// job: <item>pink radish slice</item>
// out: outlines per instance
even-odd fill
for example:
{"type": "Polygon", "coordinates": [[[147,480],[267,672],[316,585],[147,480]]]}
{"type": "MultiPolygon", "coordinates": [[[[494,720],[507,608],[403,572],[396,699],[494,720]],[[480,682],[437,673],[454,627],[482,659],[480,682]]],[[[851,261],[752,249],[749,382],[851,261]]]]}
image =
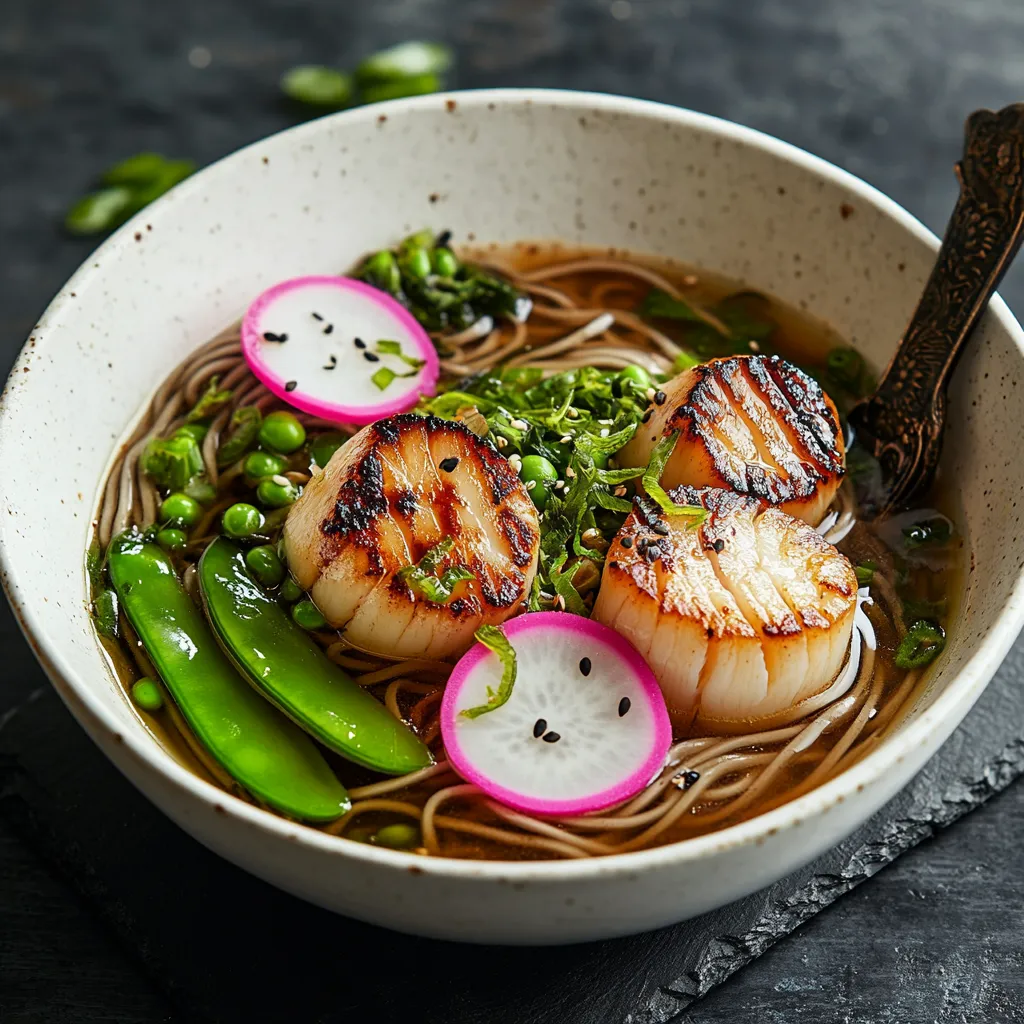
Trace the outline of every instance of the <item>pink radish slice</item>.
{"type": "Polygon", "coordinates": [[[540,815],[574,815],[597,811],[625,800],[642,790],[663,767],[671,742],[671,728],[665,702],[654,675],[638,652],[620,634],[597,622],[564,612],[528,613],[507,621],[502,628],[516,654],[517,676],[508,702],[472,719],[460,712],[487,703],[489,687],[497,689],[503,671],[499,657],[478,642],[457,664],[447,684],[441,708],[441,731],[449,762],[460,776],[510,808],[540,815]]]}
{"type": "Polygon", "coordinates": [[[406,309],[385,293],[360,281],[340,276],[309,276],[283,281],[262,293],[251,305],[242,320],[241,350],[253,374],[274,394],[299,410],[333,422],[364,424],[413,409],[421,395],[434,395],[439,369],[437,353],[427,333],[406,309]],[[423,362],[417,370],[396,353],[379,351],[379,340],[399,343],[401,355],[423,362]],[[382,389],[372,378],[382,369],[396,374],[382,389]]]}

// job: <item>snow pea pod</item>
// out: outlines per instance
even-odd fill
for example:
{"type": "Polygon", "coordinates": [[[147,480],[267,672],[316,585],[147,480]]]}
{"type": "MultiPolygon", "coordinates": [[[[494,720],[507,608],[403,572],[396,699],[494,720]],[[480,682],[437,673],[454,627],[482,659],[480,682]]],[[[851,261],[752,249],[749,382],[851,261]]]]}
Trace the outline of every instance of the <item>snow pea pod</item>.
{"type": "Polygon", "coordinates": [[[207,548],[199,562],[198,576],[206,614],[225,650],[253,686],[320,742],[348,759],[385,774],[400,775],[429,766],[433,760],[427,747],[380,703],[336,666],[304,631],[295,625],[285,610],[256,583],[247,570],[242,548],[225,538],[217,538],[207,548]]]}
{"type": "Polygon", "coordinates": [[[156,544],[145,540],[137,531],[125,531],[111,541],[108,558],[110,576],[126,614],[173,699],[201,744],[225,771],[258,800],[292,818],[314,822],[334,821],[351,807],[346,792],[310,739],[250,687],[223,653],[202,614],[185,591],[167,554],[156,544]]]}

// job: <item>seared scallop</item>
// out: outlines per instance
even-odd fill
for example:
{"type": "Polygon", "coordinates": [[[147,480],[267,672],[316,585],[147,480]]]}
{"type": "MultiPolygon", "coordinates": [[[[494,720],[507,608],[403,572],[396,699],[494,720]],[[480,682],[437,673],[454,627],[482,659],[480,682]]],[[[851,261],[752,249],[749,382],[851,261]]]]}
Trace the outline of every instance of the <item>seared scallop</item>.
{"type": "Polygon", "coordinates": [[[680,487],[669,493],[677,503],[703,506],[708,514],[697,528],[685,517],[665,515],[647,499],[639,497],[609,550],[593,617],[623,634],[645,657],[658,680],[678,728],[731,733],[769,722],[801,701],[826,689],[843,665],[850,646],[857,598],[857,582],[851,563],[811,527],[756,498],[721,490],[680,487]]]}
{"type": "Polygon", "coordinates": [[[779,357],[752,355],[714,360],[685,371],[664,386],[646,421],[618,458],[622,465],[646,465],[655,444],[667,434],[679,430],[679,439],[662,477],[663,486],[721,487],[757,497],[813,525],[819,524],[835,495],[845,471],[845,450],[837,409],[813,378],[779,357]]]}
{"type": "Polygon", "coordinates": [[[535,575],[539,543],[538,514],[514,468],[487,442],[457,422],[406,414],[368,425],[342,446],[319,475],[311,480],[289,514],[284,531],[289,569],[332,625],[355,647],[389,658],[447,658],[461,654],[472,644],[474,631],[482,624],[498,624],[520,610],[535,575]],[[473,577],[456,583],[447,601],[431,600],[399,574],[402,569],[416,564],[450,537],[451,545],[430,571],[439,578],[454,566],[468,570],[473,577]]]}

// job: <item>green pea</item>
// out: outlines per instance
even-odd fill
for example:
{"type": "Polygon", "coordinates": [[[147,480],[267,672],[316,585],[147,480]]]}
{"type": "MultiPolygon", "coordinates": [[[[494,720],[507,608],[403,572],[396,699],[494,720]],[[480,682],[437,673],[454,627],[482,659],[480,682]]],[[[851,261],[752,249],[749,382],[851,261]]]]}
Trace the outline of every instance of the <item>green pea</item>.
{"type": "Polygon", "coordinates": [[[176,526],[192,527],[198,523],[203,515],[203,510],[198,501],[181,492],[175,492],[167,496],[160,505],[159,513],[160,519],[176,526]]]}
{"type": "Polygon", "coordinates": [[[550,487],[558,477],[558,473],[555,467],[547,458],[537,455],[527,455],[522,460],[522,467],[520,476],[528,490],[533,501],[538,510],[544,510],[550,491],[550,487]]]}
{"type": "Polygon", "coordinates": [[[131,686],[131,695],[134,702],[140,709],[152,713],[160,710],[164,703],[163,694],[159,684],[149,677],[142,677],[131,686]]]}
{"type": "Polygon", "coordinates": [[[305,443],[306,437],[305,429],[295,416],[286,411],[276,411],[269,414],[262,423],[258,435],[260,443],[267,448],[283,454],[289,454],[295,451],[305,443]]]}
{"type": "Polygon", "coordinates": [[[334,432],[330,432],[316,436],[310,446],[310,455],[311,461],[321,468],[325,467],[337,450],[344,444],[347,439],[346,435],[334,432]]]}
{"type": "Polygon", "coordinates": [[[173,436],[178,437],[191,437],[198,443],[202,443],[209,429],[208,425],[198,422],[183,425],[176,430],[173,436]]]}
{"type": "Polygon", "coordinates": [[[362,275],[368,282],[378,288],[391,294],[395,294],[399,292],[401,285],[400,271],[395,257],[389,250],[381,250],[371,256],[364,265],[362,275]]]}
{"type": "Polygon", "coordinates": [[[237,503],[227,508],[222,517],[222,525],[225,533],[229,536],[236,538],[241,538],[249,536],[259,531],[264,524],[265,518],[261,512],[251,504],[243,503],[237,503]]]}
{"type": "Polygon", "coordinates": [[[266,587],[274,587],[281,583],[285,576],[285,570],[273,545],[260,545],[249,550],[245,556],[246,565],[252,574],[266,587]]]}
{"type": "Polygon", "coordinates": [[[311,631],[324,629],[328,623],[320,611],[313,602],[305,598],[293,605],[291,612],[293,621],[302,628],[311,631]]]}
{"type": "Polygon", "coordinates": [[[183,550],[187,543],[187,536],[184,531],[174,528],[166,528],[159,531],[156,535],[156,540],[162,549],[168,552],[177,552],[183,550]]]}
{"type": "Polygon", "coordinates": [[[460,267],[458,259],[450,249],[445,247],[436,247],[430,253],[431,264],[433,271],[441,277],[454,277],[460,267]]]}
{"type": "Polygon", "coordinates": [[[625,382],[629,382],[633,384],[637,387],[644,390],[651,386],[651,379],[648,373],[642,366],[636,365],[632,365],[623,369],[620,374],[620,378],[625,382]]]}
{"type": "Polygon", "coordinates": [[[257,481],[283,473],[287,467],[287,461],[275,454],[262,451],[256,451],[251,453],[246,457],[243,468],[246,477],[251,480],[257,481]]]}
{"type": "Polygon", "coordinates": [[[288,603],[293,603],[299,600],[303,595],[303,591],[291,576],[287,576],[282,583],[280,589],[279,593],[282,599],[288,603]]]}
{"type": "Polygon", "coordinates": [[[419,828],[414,824],[402,822],[384,826],[377,830],[371,840],[374,844],[394,849],[410,849],[420,846],[422,842],[419,828]]]}
{"type": "Polygon", "coordinates": [[[293,503],[298,497],[299,492],[296,486],[290,483],[282,484],[272,478],[262,480],[257,487],[257,498],[261,505],[268,508],[283,508],[293,503]]]}
{"type": "Polygon", "coordinates": [[[401,269],[408,277],[418,280],[423,280],[431,273],[430,254],[425,248],[411,248],[403,257],[401,263],[401,269]]]}

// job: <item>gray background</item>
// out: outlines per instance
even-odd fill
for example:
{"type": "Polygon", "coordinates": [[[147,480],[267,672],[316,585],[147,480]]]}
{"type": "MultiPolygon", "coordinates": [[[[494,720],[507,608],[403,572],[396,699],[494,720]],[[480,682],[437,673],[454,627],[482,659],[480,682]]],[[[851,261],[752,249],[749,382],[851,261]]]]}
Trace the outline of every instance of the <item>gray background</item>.
{"type": "MultiPolygon", "coordinates": [[[[671,102],[736,120],[788,140],[855,172],[895,198],[935,230],[941,230],[956,191],[950,167],[958,155],[963,118],[971,109],[1024,99],[1024,5],[1018,0],[745,0],[617,0],[503,0],[289,3],[278,0],[91,3],[0,0],[0,375],[5,372],[38,313],[91,246],[62,237],[56,226],[64,210],[104,166],[134,151],[152,148],[205,163],[295,120],[277,98],[276,79],[292,63],[321,61],[349,65],[376,47],[416,36],[446,39],[458,48],[457,86],[541,85],[625,93],[671,102]]],[[[1024,861],[1024,790],[1019,785],[902,858],[675,1018],[696,1023],[757,1021],[956,1022],[1024,1020],[1024,861]]],[[[0,818],[0,1021],[169,1020],[172,1011],[107,931],[96,924],[80,895],[46,870],[0,818]]],[[[1017,770],[1019,748],[1005,755],[1011,732],[1021,733],[1020,705],[1008,697],[998,708],[1003,730],[984,759],[970,743],[954,750],[970,783],[960,802],[933,804],[965,810],[994,789],[984,778],[996,761],[1017,770]]],[[[45,684],[5,608],[0,613],[0,716],[45,684]]],[[[153,886],[196,883],[154,857],[153,886]]],[[[1024,310],[1024,271],[1015,270],[1002,291],[1016,311],[1024,310]]],[[[983,720],[975,733],[983,745],[988,727],[983,720]]]]}

